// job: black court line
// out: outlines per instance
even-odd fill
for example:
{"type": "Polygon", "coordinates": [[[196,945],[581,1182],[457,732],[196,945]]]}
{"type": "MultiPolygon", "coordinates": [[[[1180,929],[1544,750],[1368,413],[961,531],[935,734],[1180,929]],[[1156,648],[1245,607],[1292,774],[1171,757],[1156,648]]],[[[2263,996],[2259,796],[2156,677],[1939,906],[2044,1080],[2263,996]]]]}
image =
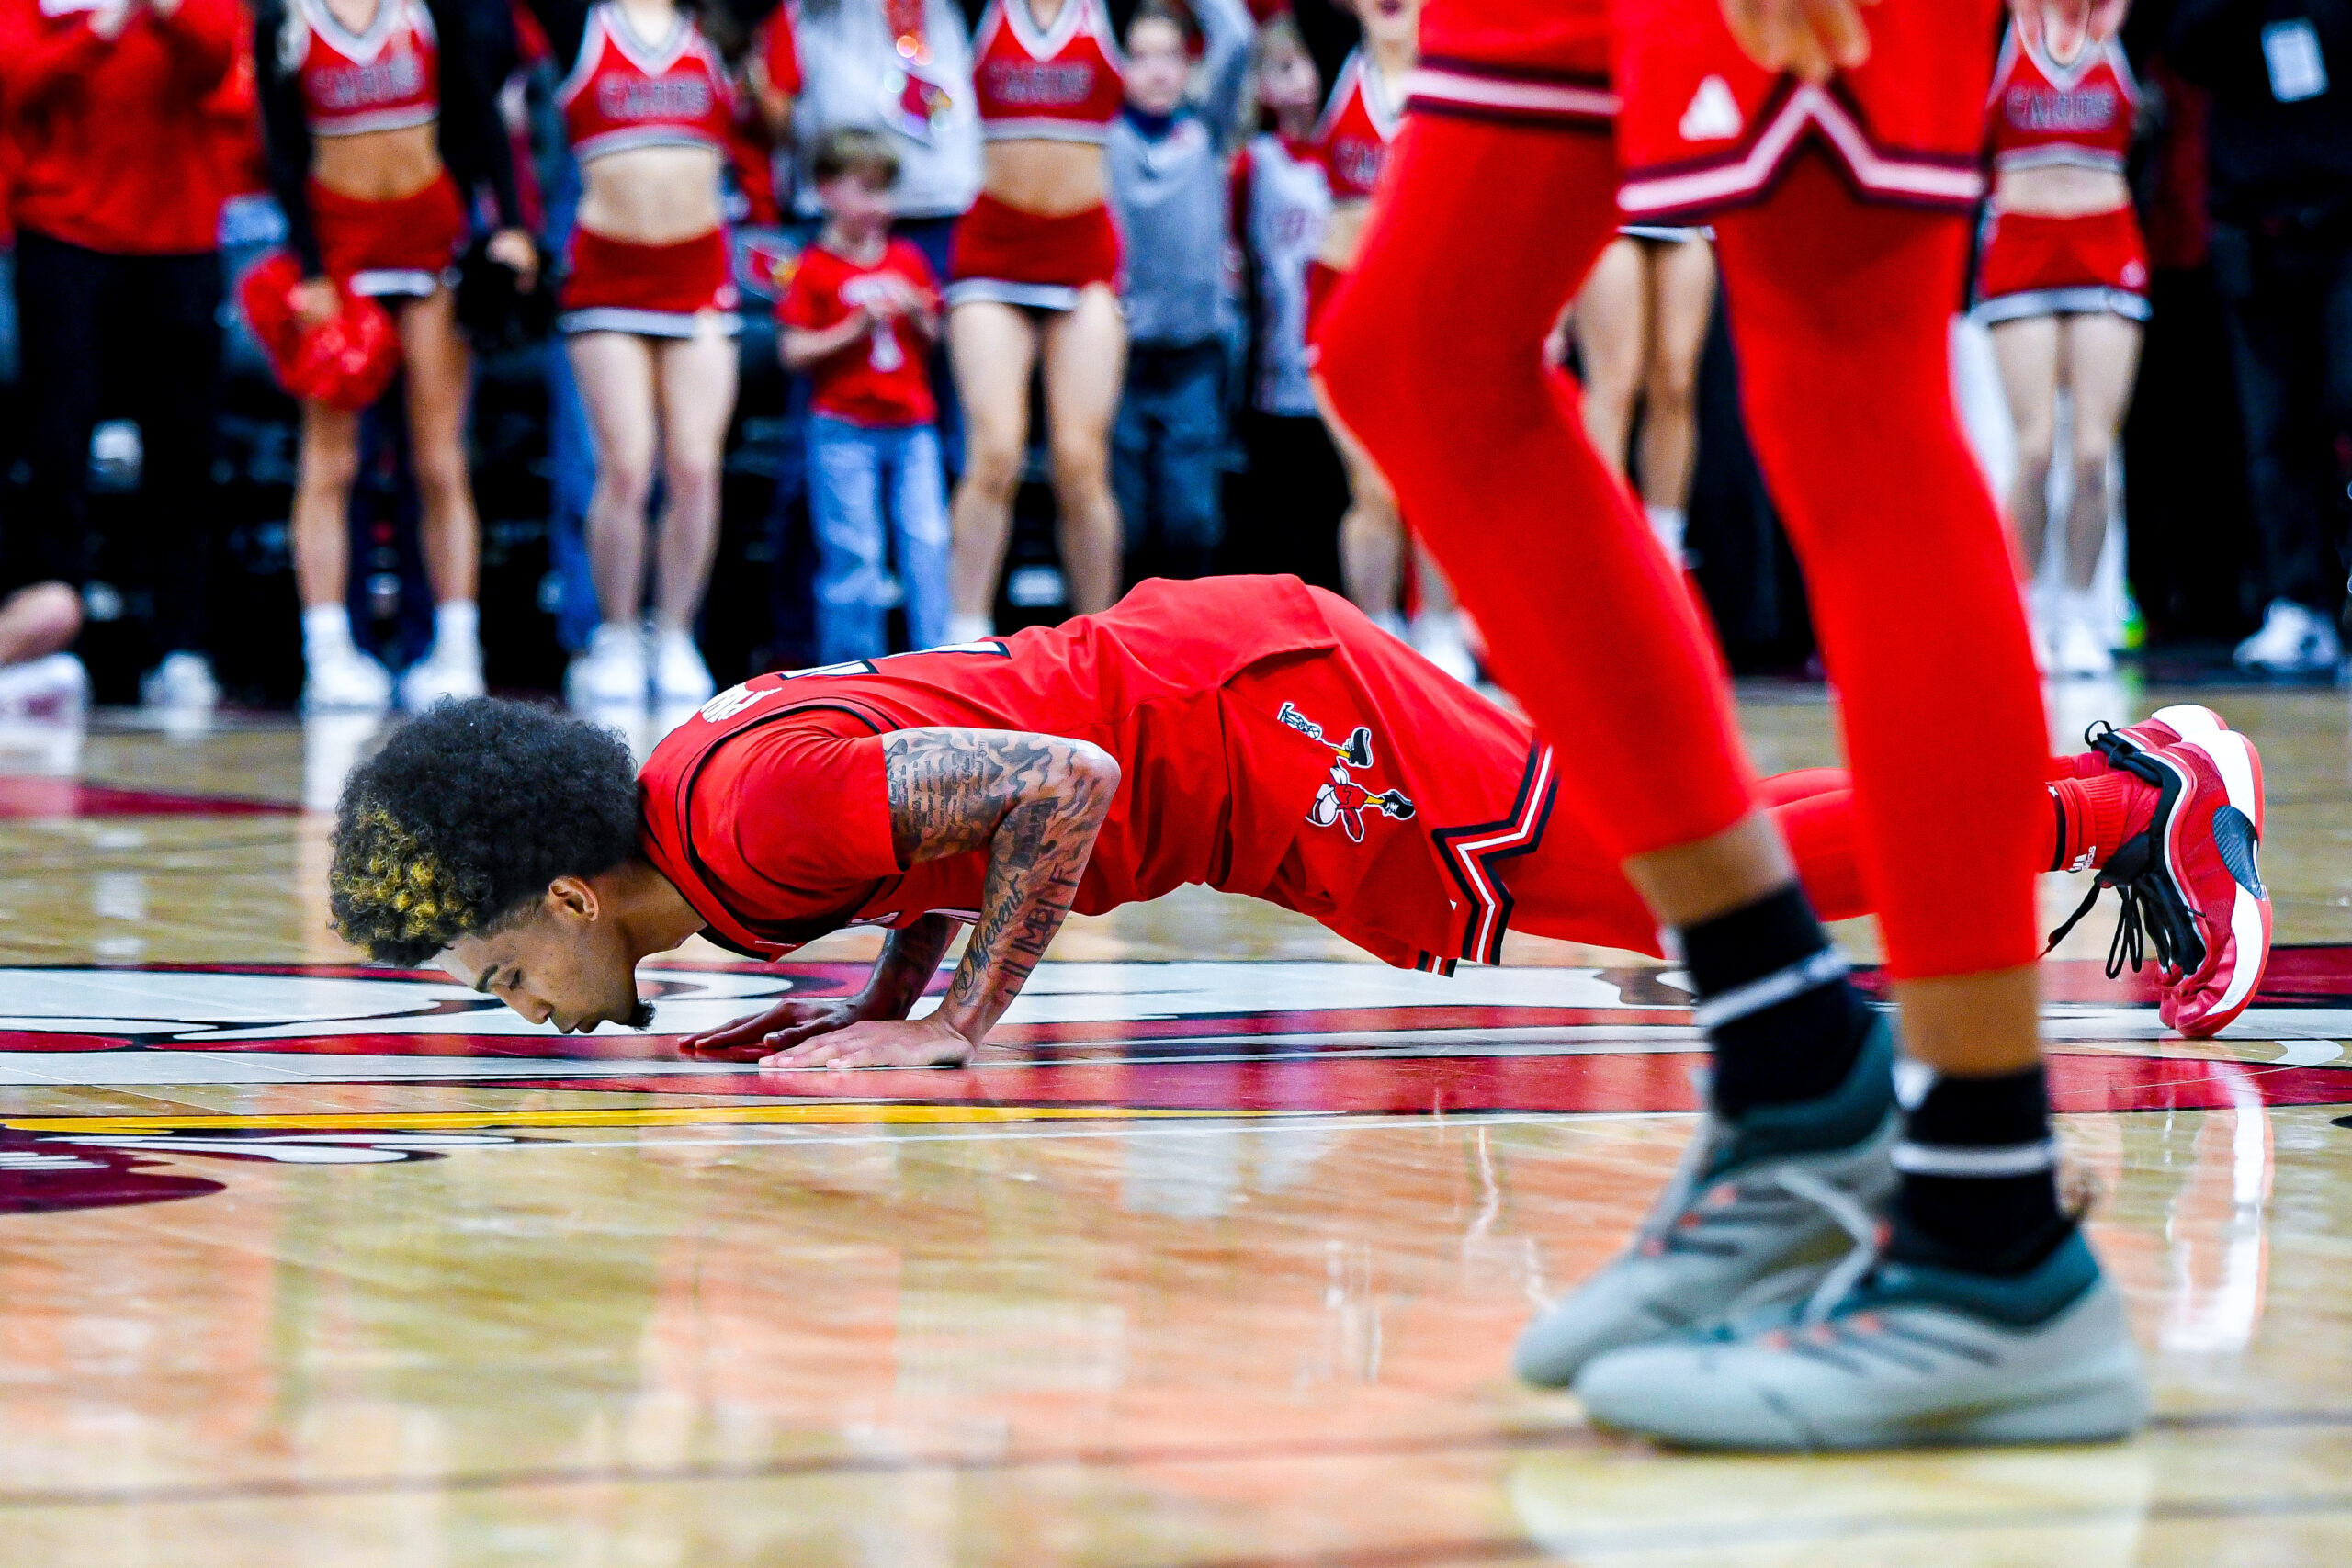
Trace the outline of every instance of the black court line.
{"type": "MultiPolygon", "coordinates": [[[[1396,1438],[1245,1445],[1180,1445],[1035,1450],[999,1455],[936,1453],[809,1455],[746,1465],[606,1466],[522,1468],[438,1476],[277,1477],[230,1482],[109,1487],[0,1490],[0,1510],[166,1506],[581,1487],[751,1482],[830,1476],[893,1475],[924,1472],[997,1473],[1058,1468],[1112,1469],[1347,1459],[1402,1458],[1612,1446],[1612,1440],[1580,1425],[1396,1438]]],[[[2210,1432],[2352,1427],[2352,1409],[2195,1413],[2154,1418],[2154,1431],[2210,1432]]],[[[1376,1555],[1330,1557],[1334,1564],[1376,1568],[1389,1560],[1376,1555]]],[[[1271,1568],[1325,1562],[1311,1556],[1262,1560],[1271,1568]]],[[[1254,1568],[1258,1558],[1197,1564],[1194,1568],[1254,1568]]],[[[1398,1562],[1428,1562],[1454,1549],[1429,1546],[1426,1555],[1398,1562]]]]}

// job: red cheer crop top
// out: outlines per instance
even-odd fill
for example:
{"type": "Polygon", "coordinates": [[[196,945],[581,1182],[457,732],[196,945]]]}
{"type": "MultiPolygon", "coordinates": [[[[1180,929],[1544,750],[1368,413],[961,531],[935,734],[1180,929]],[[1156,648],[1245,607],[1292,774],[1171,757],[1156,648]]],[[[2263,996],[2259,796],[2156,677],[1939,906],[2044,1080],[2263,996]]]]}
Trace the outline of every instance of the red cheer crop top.
{"type": "Polygon", "coordinates": [[[2121,172],[2129,153],[2139,96],[2135,81],[2120,45],[2112,39],[2085,53],[2070,67],[2061,67],[2038,50],[2024,45],[2012,27],[2003,47],[1988,102],[1987,146],[1996,170],[2064,164],[2121,172]]]}
{"type": "Polygon", "coordinates": [[[689,17],[678,15],[666,39],[650,45],[636,36],[617,4],[597,5],[588,18],[574,67],[558,92],[558,102],[575,156],[584,162],[613,152],[650,146],[692,146],[725,153],[733,114],[726,73],[717,52],[689,17]]]}
{"type": "Polygon", "coordinates": [[[296,0],[279,41],[283,67],[297,77],[307,124],[312,137],[338,137],[433,124],[440,107],[439,46],[433,21],[422,0],[379,0],[374,18],[360,34],[348,31],[322,0],[296,0]]]}
{"type": "Polygon", "coordinates": [[[1065,0],[1050,28],[1037,29],[1028,0],[989,0],[974,43],[977,107],[985,140],[1040,139],[1101,144],[1122,105],[1125,62],[1102,0],[1065,0]]]}

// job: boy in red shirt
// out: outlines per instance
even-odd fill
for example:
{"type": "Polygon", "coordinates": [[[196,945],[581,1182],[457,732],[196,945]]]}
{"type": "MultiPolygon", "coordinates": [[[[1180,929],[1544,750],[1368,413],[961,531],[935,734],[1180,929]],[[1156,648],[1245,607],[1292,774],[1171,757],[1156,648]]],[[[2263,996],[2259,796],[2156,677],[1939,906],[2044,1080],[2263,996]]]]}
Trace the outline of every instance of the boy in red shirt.
{"type": "Polygon", "coordinates": [[[826,134],[814,154],[812,173],[828,223],[802,256],[779,308],[781,355],[786,369],[808,374],[814,384],[808,441],[811,517],[820,553],[815,596],[820,660],[831,663],[887,654],[886,612],[903,602],[912,646],[924,649],[945,641],[949,526],[933,400],[925,366],[940,328],[940,295],[933,272],[919,249],[889,232],[898,161],[887,141],[872,131],[844,128],[826,134]],[[887,554],[894,539],[898,571],[894,580],[887,554]]]}

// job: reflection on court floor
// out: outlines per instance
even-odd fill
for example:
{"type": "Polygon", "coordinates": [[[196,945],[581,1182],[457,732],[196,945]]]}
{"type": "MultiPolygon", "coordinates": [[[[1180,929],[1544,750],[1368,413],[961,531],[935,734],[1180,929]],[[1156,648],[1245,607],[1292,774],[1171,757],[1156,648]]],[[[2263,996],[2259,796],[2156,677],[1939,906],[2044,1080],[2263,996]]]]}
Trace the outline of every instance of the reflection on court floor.
{"type": "MultiPolygon", "coordinates": [[[[2273,824],[2264,860],[2285,945],[2251,1011],[2218,1042],[2164,1032],[2144,978],[2103,974],[2104,931],[2079,932],[2044,976],[2063,1144],[2155,1375],[2161,1416],[2145,1439],[2102,1450],[1767,1461],[1671,1457],[1592,1433],[1571,1399],[1516,1387],[1507,1348],[1532,1309],[1621,1246],[1688,1137],[1702,1055],[1678,975],[1621,955],[1548,948],[1443,980],[1355,961],[1316,927],[1230,900],[1188,897],[1069,926],[989,1050],[967,1070],[782,1073],[678,1059],[669,1041],[789,994],[833,995],[862,984],[871,932],[764,970],[695,952],[649,967],[655,1029],[561,1037],[443,977],[357,967],[323,931],[321,800],[371,735],[242,723],[184,738],[101,726],[0,789],[0,1506],[11,1562],[261,1565],[552,1564],[1433,1568],[1440,1564],[2311,1563],[2352,1553],[2352,741],[2338,695],[2233,694],[2270,766],[2273,824]]],[[[1747,709],[1765,767],[1826,761],[1829,715],[1816,701],[1747,709]]]]}

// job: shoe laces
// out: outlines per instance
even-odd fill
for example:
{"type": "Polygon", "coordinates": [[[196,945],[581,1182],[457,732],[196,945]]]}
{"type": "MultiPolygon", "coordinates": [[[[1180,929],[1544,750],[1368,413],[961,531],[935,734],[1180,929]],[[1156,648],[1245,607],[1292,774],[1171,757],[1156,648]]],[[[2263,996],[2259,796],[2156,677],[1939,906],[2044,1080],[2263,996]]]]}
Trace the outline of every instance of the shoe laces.
{"type": "MultiPolygon", "coordinates": [[[[2120,908],[2104,970],[2109,979],[2118,978],[2127,965],[2135,973],[2142,969],[2152,946],[2160,970],[2186,974],[2192,955],[2201,964],[2203,945],[2192,915],[2165,874],[2156,840],[2157,824],[2154,823],[2123,843],[2095,874],[2092,887],[2071,915],[2049,935],[2045,957],[2093,910],[2102,892],[2112,886],[2119,895],[2120,908]]],[[[2142,746],[2102,720],[2086,729],[2085,742],[2118,771],[2127,772],[2161,789],[2167,776],[2142,746]]]]}
{"type": "MultiPolygon", "coordinates": [[[[1826,1212],[1852,1240],[1853,1247],[1815,1286],[1802,1311],[1807,1322],[1819,1321],[1877,1261],[1881,1228],[1875,1216],[1850,1194],[1816,1174],[1786,1162],[1764,1169],[1705,1179],[1705,1174],[1722,1145],[1736,1134],[1726,1122],[1712,1111],[1684,1150],[1672,1179],[1637,1233],[1635,1247],[1645,1253],[1704,1248],[1704,1244],[1685,1232],[1681,1223],[1704,1190],[1721,1182],[1773,1188],[1826,1212]]],[[[1818,1262],[1803,1262],[1765,1274],[1747,1284],[1726,1304],[1726,1318],[1792,1301],[1817,1273],[1818,1262]]]]}
{"type": "Polygon", "coordinates": [[[1727,1303],[1721,1315],[1733,1322],[1758,1310],[1783,1309],[1802,1297],[1794,1311],[1797,1323],[1807,1327],[1828,1320],[1840,1302],[1879,1265],[1883,1230],[1877,1216],[1849,1193],[1813,1171],[1784,1164],[1754,1178],[1824,1212],[1845,1232],[1851,1244],[1845,1255],[1823,1273],[1817,1260],[1796,1263],[1755,1279],[1727,1303]]]}
{"type": "Polygon", "coordinates": [[[1795,1167],[1781,1167],[1772,1177],[1789,1193],[1815,1203],[1838,1223],[1854,1243],[1845,1257],[1823,1276],[1799,1312],[1799,1322],[1810,1326],[1827,1321],[1838,1304],[1878,1266],[1882,1247],[1882,1229],[1877,1218],[1849,1194],[1814,1173],[1795,1167]]]}
{"type": "Polygon", "coordinates": [[[1719,1116],[1711,1111],[1704,1116],[1698,1133],[1687,1142],[1669,1181],[1642,1223],[1635,1236],[1635,1248],[1644,1253],[1675,1249],[1679,1241],[1678,1231],[1682,1216],[1689,1212],[1720,1145],[1733,1134],[1719,1116]]]}

